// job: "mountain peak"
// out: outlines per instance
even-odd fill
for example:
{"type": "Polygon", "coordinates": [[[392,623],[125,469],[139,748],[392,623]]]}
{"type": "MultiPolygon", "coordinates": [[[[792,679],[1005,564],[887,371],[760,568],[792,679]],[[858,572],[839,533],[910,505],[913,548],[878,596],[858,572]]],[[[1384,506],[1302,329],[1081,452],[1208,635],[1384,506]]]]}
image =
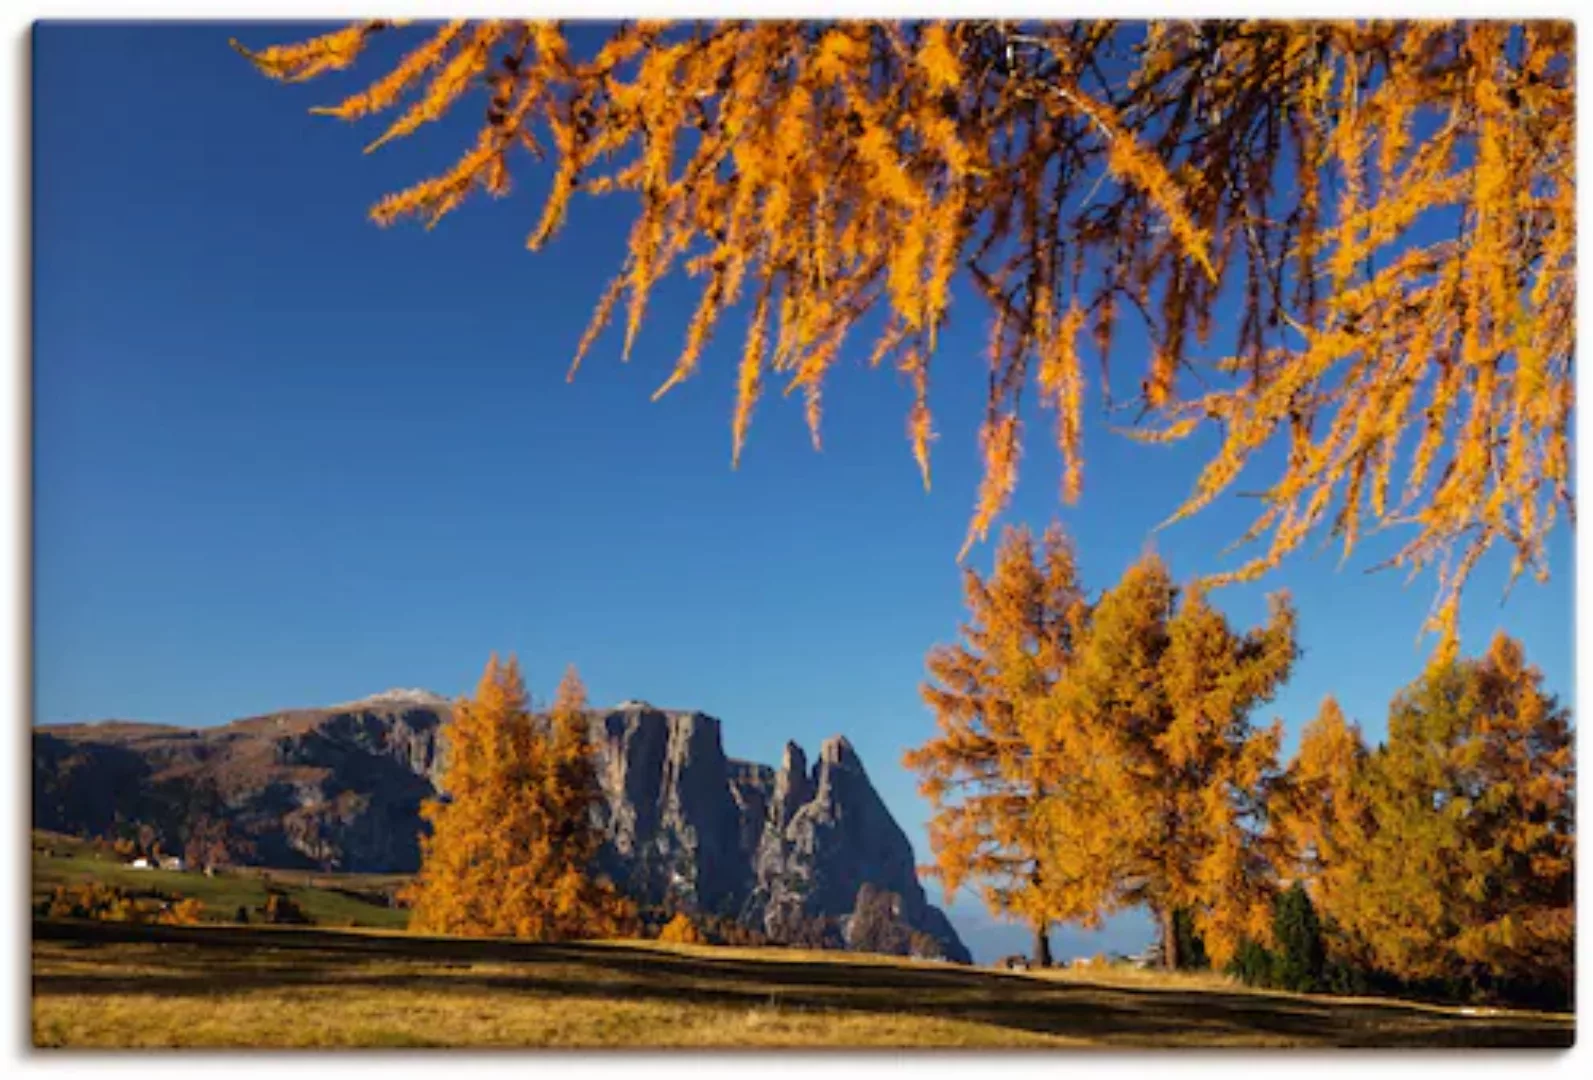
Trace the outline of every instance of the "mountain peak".
{"type": "Polygon", "coordinates": [[[853,764],[858,763],[856,752],[847,738],[841,735],[836,735],[824,740],[821,745],[820,762],[832,765],[853,764]]]}
{"type": "Polygon", "coordinates": [[[393,705],[440,706],[449,704],[447,699],[431,691],[417,688],[393,688],[353,701],[344,703],[338,708],[369,705],[393,705]]]}

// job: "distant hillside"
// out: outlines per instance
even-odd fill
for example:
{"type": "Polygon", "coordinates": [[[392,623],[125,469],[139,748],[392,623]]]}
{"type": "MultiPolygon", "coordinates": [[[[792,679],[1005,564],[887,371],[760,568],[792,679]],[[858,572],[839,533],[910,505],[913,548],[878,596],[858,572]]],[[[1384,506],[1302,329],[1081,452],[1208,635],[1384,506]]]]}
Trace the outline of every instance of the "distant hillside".
{"type": "Polygon", "coordinates": [[[334,874],[297,870],[240,868],[210,876],[198,872],[132,868],[105,845],[49,831],[33,831],[30,900],[36,906],[47,903],[57,886],[75,887],[90,882],[119,888],[135,895],[151,893],[195,898],[203,904],[202,921],[234,922],[241,908],[249,920],[259,920],[271,889],[283,894],[316,925],[401,930],[408,924],[409,912],[393,904],[392,896],[408,880],[407,876],[334,874]]]}
{"type": "MultiPolygon", "coordinates": [[[[446,714],[446,701],[423,691],[395,691],[342,706],[292,710],[196,729],[124,721],[36,726],[33,735],[34,827],[82,835],[105,835],[147,824],[170,847],[179,847],[201,826],[223,825],[231,841],[262,865],[362,872],[411,872],[417,867],[420,802],[434,795],[440,767],[437,733],[446,714]]],[[[608,838],[602,857],[609,873],[644,904],[667,903],[730,918],[767,932],[813,916],[845,921],[863,883],[899,894],[903,922],[934,937],[947,958],[968,963],[969,954],[944,914],[928,902],[916,874],[912,847],[868,779],[862,763],[844,737],[827,740],[811,769],[801,748],[789,743],[779,768],[725,758],[719,720],[697,712],[661,710],[640,701],[592,715],[605,800],[598,811],[608,838]]]]}

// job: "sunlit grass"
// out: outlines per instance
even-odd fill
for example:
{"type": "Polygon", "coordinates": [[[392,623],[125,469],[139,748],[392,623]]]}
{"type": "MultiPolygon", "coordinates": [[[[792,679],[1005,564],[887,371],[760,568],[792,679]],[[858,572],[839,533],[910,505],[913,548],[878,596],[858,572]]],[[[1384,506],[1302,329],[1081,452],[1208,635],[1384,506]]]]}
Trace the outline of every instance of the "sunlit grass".
{"type": "Polygon", "coordinates": [[[1343,1003],[1115,971],[1014,974],[881,957],[782,950],[619,942],[553,945],[422,937],[375,930],[352,932],[271,928],[128,927],[102,924],[35,924],[32,1028],[36,1045],[52,1047],[948,1047],[1466,1045],[1568,1045],[1571,1018],[1510,1014],[1470,1017],[1388,1001],[1343,1003]]]}
{"type": "Polygon", "coordinates": [[[288,993],[224,994],[198,1008],[178,1012],[167,999],[152,995],[98,995],[38,1003],[34,1016],[35,1044],[42,1047],[390,1047],[674,1047],[917,1046],[972,1047],[1088,1045],[1088,1040],[1028,1033],[951,1019],[852,1013],[768,1004],[745,1008],[611,999],[599,995],[547,997],[530,992],[515,994],[437,990],[350,990],[329,986],[288,993]]]}
{"type": "MultiPolygon", "coordinates": [[[[1234,976],[1211,970],[1168,970],[1118,963],[1105,965],[1072,965],[1028,972],[1031,977],[1066,983],[1102,987],[1140,988],[1173,991],[1201,991],[1244,994],[1260,998],[1290,999],[1319,1004],[1374,1007],[1390,1004],[1390,999],[1371,996],[1304,994],[1281,989],[1249,987],[1234,976]]],[[[1537,1010],[1437,1004],[1399,999],[1399,1005],[1404,1008],[1460,1017],[1510,1017],[1522,1019],[1562,1020],[1565,1014],[1537,1010]]]]}
{"type": "Polygon", "coordinates": [[[1168,971],[1157,968],[1143,968],[1132,964],[1118,963],[1103,965],[1067,965],[1046,969],[1032,969],[1026,973],[1029,977],[1061,982],[1102,986],[1231,992],[1246,992],[1250,990],[1234,977],[1215,971],[1178,970],[1168,971]]]}

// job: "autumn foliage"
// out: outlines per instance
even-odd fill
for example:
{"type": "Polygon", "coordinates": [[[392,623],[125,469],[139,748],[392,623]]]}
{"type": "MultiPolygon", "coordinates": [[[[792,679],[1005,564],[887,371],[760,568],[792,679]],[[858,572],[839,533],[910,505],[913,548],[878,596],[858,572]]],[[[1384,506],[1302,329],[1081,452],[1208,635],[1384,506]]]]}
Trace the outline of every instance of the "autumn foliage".
{"type": "Polygon", "coordinates": [[[706,943],[706,938],[691,917],[683,912],[678,912],[660,929],[657,940],[665,943],[702,945],[706,943]]]}
{"type": "Polygon", "coordinates": [[[1111,912],[1142,906],[1159,916],[1165,964],[1225,967],[1252,981],[1294,989],[1409,987],[1450,994],[1512,995],[1564,1003],[1573,952],[1574,773],[1568,713],[1545,691],[1517,642],[1500,634],[1481,659],[1438,658],[1392,703],[1386,743],[1371,748],[1332,697],[1304,729],[1292,761],[1280,764],[1281,725],[1259,726],[1252,715],[1283,686],[1297,657],[1296,616],[1286,596],[1273,597],[1268,621],[1250,630],[1235,629],[1200,587],[1179,588],[1159,556],[1145,555],[1100,596],[1087,600],[1064,537],[1054,528],[1039,547],[1025,531],[1006,532],[990,579],[968,572],[969,619],[958,645],[933,649],[926,698],[935,709],[940,733],[909,756],[936,808],[930,829],[937,874],[950,890],[977,883],[990,910],[1042,927],[1057,922],[1093,927],[1111,912]]]}
{"type": "MultiPolygon", "coordinates": [[[[1093,926],[1112,911],[1143,904],[1159,914],[1169,942],[1177,913],[1190,912],[1214,959],[1223,964],[1247,934],[1266,932],[1269,873],[1261,855],[1266,787],[1275,772],[1279,730],[1253,728],[1249,713],[1285,680],[1295,655],[1293,610],[1280,596],[1267,626],[1245,633],[1234,631],[1197,588],[1181,597],[1159,557],[1147,555],[1097,601],[1087,603],[1067,540],[1053,527],[1038,550],[1024,531],[1006,533],[989,583],[968,572],[969,619],[960,645],[932,650],[927,663],[938,680],[924,689],[940,726],[939,736],[907,756],[937,809],[929,829],[938,875],[951,891],[967,880],[979,882],[992,912],[1018,914],[1037,928],[1059,921],[1093,926]]],[[[1037,944],[1042,964],[1046,956],[1043,932],[1037,944]]]]}
{"type": "Polygon", "coordinates": [[[422,840],[422,867],[407,897],[414,908],[410,928],[419,932],[556,940],[616,936],[628,932],[635,916],[632,905],[594,872],[600,837],[591,814],[598,792],[582,687],[572,668],[561,684],[550,715],[532,714],[516,661],[490,661],[474,696],[459,701],[443,731],[446,761],[440,784],[445,797],[426,803],[422,813],[433,829],[422,840]]]}
{"type": "Polygon", "coordinates": [[[928,829],[937,863],[930,870],[953,893],[966,881],[978,883],[988,907],[995,913],[1016,916],[1035,928],[1037,957],[1043,966],[1049,962],[1046,928],[1054,917],[1043,899],[1038,839],[1034,834],[1050,777],[1025,720],[1067,672],[1086,611],[1071,545],[1055,526],[1037,542],[1027,530],[1006,530],[990,577],[966,570],[964,589],[969,614],[956,644],[936,647],[926,660],[931,679],[921,691],[936,717],[939,735],[905,756],[905,764],[920,774],[920,790],[936,808],[928,829]]]}
{"type": "Polygon", "coordinates": [[[1303,728],[1297,752],[1269,796],[1270,830],[1277,847],[1281,874],[1309,882],[1316,903],[1329,909],[1353,902],[1354,893],[1363,886],[1357,861],[1372,824],[1366,780],[1369,752],[1358,727],[1348,720],[1335,699],[1328,696],[1313,719],[1303,728]]]}
{"type": "Polygon", "coordinates": [[[199,899],[175,894],[168,896],[159,893],[147,894],[93,881],[88,881],[75,885],[57,885],[39,909],[39,913],[49,918],[70,918],[133,923],[155,923],[171,925],[193,925],[199,923],[204,913],[204,905],[199,899]]]}
{"type": "Polygon", "coordinates": [[[1235,630],[1198,587],[1180,591],[1159,556],[1146,555],[1095,602],[1069,678],[1041,703],[1033,728],[1053,783],[1040,809],[1041,863],[1049,903],[1058,916],[1090,924],[1103,914],[1136,905],[1148,906],[1162,921],[1169,966],[1177,966],[1175,914],[1188,910],[1214,964],[1225,964],[1245,936],[1263,934],[1270,917],[1268,864],[1261,846],[1266,792],[1275,768],[1282,727],[1258,728],[1250,716],[1285,681],[1297,654],[1294,611],[1285,596],[1273,597],[1270,621],[1250,631],[1235,630]]]}
{"type": "MultiPolygon", "coordinates": [[[[473,97],[484,118],[454,165],[376,203],[374,220],[436,223],[475,192],[506,196],[515,170],[544,161],[552,182],[527,246],[541,248],[560,230],[575,194],[630,193],[637,206],[627,251],[575,355],[577,365],[612,318],[621,321],[628,358],[657,284],[681,269],[702,286],[666,390],[696,373],[711,334],[731,319],[743,335],[731,440],[738,456],[755,406],[776,376],[802,399],[817,444],[824,383],[854,331],[874,332],[869,364],[894,368],[908,388],[907,438],[928,483],[931,366],[960,281],[957,319],[989,325],[989,401],[978,439],[985,466],[968,540],[982,538],[1015,489],[1026,393],[1055,411],[1065,500],[1081,491],[1086,372],[1098,361],[1103,403],[1113,402],[1107,363],[1129,320],[1144,338],[1133,432],[1155,442],[1215,434],[1217,448],[1177,517],[1209,505],[1253,466],[1261,511],[1245,538],[1266,546],[1219,580],[1256,577],[1319,532],[1338,537],[1347,555],[1366,532],[1399,526],[1407,536],[1392,562],[1440,571],[1436,624],[1451,649],[1459,588],[1480,555],[1497,543],[1514,553],[1514,568],[1545,575],[1544,536],[1569,509],[1574,307],[1574,32],[1571,22],[1312,21],[633,23],[578,34],[552,22],[461,21],[423,28],[366,87],[319,111],[352,122],[388,114],[369,150],[418,132],[473,97]]],[[[398,24],[371,20],[297,43],[242,51],[268,76],[295,82],[349,68],[398,24]]]]}
{"type": "Polygon", "coordinates": [[[1402,978],[1486,986],[1511,983],[1569,985],[1574,947],[1574,767],[1568,715],[1541,687],[1542,675],[1527,663],[1519,644],[1501,633],[1482,657],[1436,663],[1392,702],[1386,743],[1370,751],[1329,715],[1289,770],[1298,789],[1318,767],[1311,763],[1324,742],[1338,743],[1333,798],[1291,802],[1280,815],[1280,825],[1304,845],[1306,876],[1332,929],[1327,945],[1337,953],[1402,978]]]}

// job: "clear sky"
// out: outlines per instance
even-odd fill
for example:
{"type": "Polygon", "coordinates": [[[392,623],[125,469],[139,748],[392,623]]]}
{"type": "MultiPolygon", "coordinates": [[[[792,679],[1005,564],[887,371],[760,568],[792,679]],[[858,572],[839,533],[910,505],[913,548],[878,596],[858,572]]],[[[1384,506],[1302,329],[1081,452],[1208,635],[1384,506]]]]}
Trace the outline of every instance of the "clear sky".
{"type": "MultiPolygon", "coordinates": [[[[617,334],[604,338],[572,385],[564,372],[602,285],[619,264],[631,203],[582,200],[559,240],[538,256],[523,250],[546,181],[524,166],[509,199],[472,201],[433,231],[375,228],[364,215],[375,198],[453,160],[483,107],[471,99],[433,133],[362,156],[377,131],[306,114],[363,79],[288,87],[267,82],[226,46],[229,35],[256,46],[303,36],[292,28],[195,26],[43,27],[34,34],[35,688],[39,722],[127,718],[204,725],[285,707],[340,702],[393,686],[466,691],[493,649],[519,654],[535,694],[549,696],[565,664],[577,664],[596,703],[636,698],[722,717],[729,754],[774,763],[788,738],[809,748],[835,732],[849,737],[925,862],[927,809],[899,757],[934,731],[917,692],[927,648],[954,635],[962,610],[957,554],[979,479],[975,437],[984,387],[984,314],[962,293],[936,362],[934,490],[923,491],[904,435],[909,393],[892,372],[866,370],[866,340],[828,385],[823,452],[811,450],[796,400],[760,402],[740,470],[730,469],[730,418],[742,320],[726,323],[694,380],[650,404],[676,355],[696,292],[675,281],[658,295],[630,365],[619,364],[617,334]]],[[[1244,626],[1262,617],[1267,590],[1290,588],[1300,609],[1303,656],[1288,687],[1257,719],[1282,717],[1292,736],[1331,691],[1374,740],[1382,736],[1388,698],[1416,675],[1431,640],[1417,640],[1435,582],[1366,570],[1393,548],[1377,537],[1341,569],[1337,549],[1302,552],[1264,583],[1221,590],[1216,601],[1244,626]]],[[[1041,527],[1058,516],[1075,537],[1089,586],[1109,586],[1188,491],[1210,441],[1146,448],[1108,432],[1093,395],[1083,499],[1061,507],[1050,415],[1031,417],[1019,493],[1007,520],[1041,527]]],[[[1564,701],[1572,695],[1571,534],[1563,527],[1551,543],[1552,582],[1522,581],[1501,607],[1505,558],[1491,556],[1476,573],[1463,611],[1463,647],[1476,652],[1500,626],[1519,637],[1564,701]]],[[[1246,526],[1254,504],[1233,497],[1153,538],[1180,577],[1234,565],[1219,554],[1246,526]]],[[[1022,945],[1023,934],[994,932],[966,894],[949,911],[981,958],[1022,945]]],[[[1140,947],[1150,930],[1130,918],[1093,943],[1064,934],[1059,952],[1140,947]]],[[[1129,382],[1139,359],[1130,341],[1117,357],[1129,382]]]]}

